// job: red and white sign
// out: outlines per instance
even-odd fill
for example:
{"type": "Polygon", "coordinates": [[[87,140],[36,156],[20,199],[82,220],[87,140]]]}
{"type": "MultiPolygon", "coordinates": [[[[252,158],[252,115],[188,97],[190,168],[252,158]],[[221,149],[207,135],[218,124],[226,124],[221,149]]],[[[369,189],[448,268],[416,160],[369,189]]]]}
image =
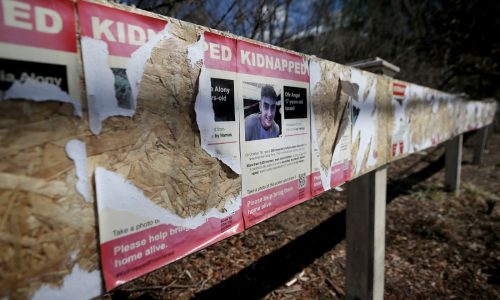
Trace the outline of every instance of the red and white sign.
{"type": "Polygon", "coordinates": [[[76,52],[77,48],[75,14],[75,9],[73,1],[67,0],[0,0],[0,42],[69,52],[76,52]]]}
{"type": "Polygon", "coordinates": [[[206,68],[210,69],[214,69],[232,72],[237,72],[236,55],[236,40],[231,38],[226,37],[209,32],[205,32],[204,35],[205,40],[204,51],[204,64],[206,68]]]}
{"type": "Polygon", "coordinates": [[[109,54],[115,56],[130,57],[133,52],[148,41],[165,28],[168,21],[117,9],[98,4],[82,1],[78,1],[78,9],[82,36],[89,37],[106,42],[108,46],[109,54]]]}
{"type": "Polygon", "coordinates": [[[393,83],[393,96],[400,97],[404,97],[406,89],[406,85],[398,83],[393,83]]]}
{"type": "MultiPolygon", "coordinates": [[[[350,160],[343,163],[337,164],[332,166],[330,170],[331,171],[330,180],[330,187],[332,188],[337,187],[341,185],[350,180],[351,176],[351,162],[350,160]]],[[[325,192],[321,178],[320,170],[311,174],[312,185],[311,188],[311,196],[315,196],[325,192]]]]}
{"type": "Polygon", "coordinates": [[[242,215],[237,215],[222,219],[211,218],[204,224],[196,229],[192,229],[166,224],[162,224],[106,242],[101,244],[101,254],[106,290],[110,290],[117,286],[179,259],[191,253],[195,252],[243,230],[243,224],[240,220],[242,215]]]}
{"type": "Polygon", "coordinates": [[[244,198],[242,205],[246,226],[249,227],[254,225],[289,208],[298,204],[297,200],[299,192],[299,183],[297,179],[284,184],[256,193],[244,198]]]}
{"type": "Polygon", "coordinates": [[[264,47],[259,45],[242,41],[238,41],[238,51],[237,55],[238,71],[240,73],[270,77],[305,82],[309,82],[309,73],[308,66],[304,58],[304,57],[286,52],[264,47]]]}

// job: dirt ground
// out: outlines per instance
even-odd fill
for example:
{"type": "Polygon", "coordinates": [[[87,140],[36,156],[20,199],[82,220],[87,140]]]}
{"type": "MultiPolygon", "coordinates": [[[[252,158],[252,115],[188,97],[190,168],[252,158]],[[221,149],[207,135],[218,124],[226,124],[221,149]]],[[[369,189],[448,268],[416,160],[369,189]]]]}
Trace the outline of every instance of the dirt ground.
{"type": "MultiPolygon", "coordinates": [[[[398,161],[389,165],[388,199],[386,224],[385,299],[500,299],[500,132],[491,136],[480,166],[472,164],[474,136],[467,136],[463,156],[460,196],[456,197],[444,191],[444,146],[433,148],[398,161]]],[[[239,234],[126,284],[103,296],[102,299],[336,299],[344,299],[345,263],[345,214],[346,192],[330,191],[286,211],[239,234]]]]}

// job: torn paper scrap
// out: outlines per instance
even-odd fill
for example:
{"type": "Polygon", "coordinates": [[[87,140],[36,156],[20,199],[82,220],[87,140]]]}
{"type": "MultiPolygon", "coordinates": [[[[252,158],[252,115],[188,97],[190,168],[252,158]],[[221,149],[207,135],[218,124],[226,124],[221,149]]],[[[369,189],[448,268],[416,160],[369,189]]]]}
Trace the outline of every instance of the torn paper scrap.
{"type": "Polygon", "coordinates": [[[74,108],[74,114],[80,117],[82,116],[82,109],[80,101],[72,97],[67,93],[62,90],[59,86],[45,82],[38,81],[29,77],[22,81],[16,80],[4,94],[0,100],[17,99],[23,99],[36,102],[55,101],[72,104],[74,108]]]}
{"type": "Polygon", "coordinates": [[[96,270],[91,272],[87,272],[83,270],[77,265],[75,265],[70,274],[65,277],[61,287],[52,287],[48,285],[43,285],[40,289],[36,291],[31,300],[44,300],[49,299],[53,300],[80,299],[90,299],[101,295],[103,291],[102,284],[103,282],[101,276],[100,271],[96,270]]]}
{"type": "Polygon", "coordinates": [[[75,139],[70,141],[65,145],[65,150],[69,158],[73,160],[75,165],[77,179],[76,188],[78,192],[82,195],[86,202],[91,202],[90,182],[87,170],[87,156],[86,152],[85,143],[81,141],[75,139]]]}
{"type": "Polygon", "coordinates": [[[190,46],[188,49],[187,57],[192,69],[194,69],[196,64],[199,62],[203,63],[204,54],[205,48],[205,42],[204,35],[202,34],[197,42],[190,46]]]}
{"type": "Polygon", "coordinates": [[[129,109],[121,108],[118,103],[115,92],[115,77],[108,65],[108,48],[105,42],[86,37],[82,37],[82,49],[84,60],[84,67],[88,105],[89,109],[89,125],[92,132],[96,135],[100,133],[102,126],[101,122],[111,116],[125,116],[129,117],[133,116],[135,110],[129,109]]]}
{"type": "Polygon", "coordinates": [[[235,98],[237,94],[235,83],[237,75],[234,68],[235,63],[231,61],[236,59],[236,55],[228,55],[223,61],[221,56],[213,55],[214,51],[208,50],[215,47],[227,49],[228,53],[236,53],[236,42],[232,39],[208,33],[206,42],[211,45],[205,48],[205,36],[201,37],[198,42],[189,47],[188,59],[193,67],[195,63],[202,60],[204,64],[200,72],[198,90],[195,104],[196,120],[200,131],[201,147],[211,156],[218,159],[228,166],[237,174],[241,174],[240,157],[240,145],[238,104],[235,98]],[[206,57],[201,56],[205,52],[206,57]]]}

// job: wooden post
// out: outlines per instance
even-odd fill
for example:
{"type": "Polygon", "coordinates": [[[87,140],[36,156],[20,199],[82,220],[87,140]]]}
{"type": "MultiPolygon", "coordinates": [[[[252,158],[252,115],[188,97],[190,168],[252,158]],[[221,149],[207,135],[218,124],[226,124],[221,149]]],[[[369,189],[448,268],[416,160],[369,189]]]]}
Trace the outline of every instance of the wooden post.
{"type": "Polygon", "coordinates": [[[461,168],[462,152],[463,136],[464,135],[460,134],[447,142],[446,146],[445,163],[445,185],[447,190],[454,193],[455,195],[459,194],[461,168]]]}
{"type": "Polygon", "coordinates": [[[485,126],[485,127],[479,129],[476,133],[476,137],[477,139],[474,147],[473,158],[473,164],[478,165],[482,164],[481,163],[482,153],[483,153],[485,149],[488,136],[488,130],[489,126],[485,126]]]}
{"type": "MultiPolygon", "coordinates": [[[[386,201],[387,167],[383,166],[348,183],[348,191],[346,229],[347,252],[346,257],[346,299],[383,299],[384,294],[385,250],[385,215],[386,201]]],[[[391,77],[399,72],[400,68],[378,57],[373,58],[348,64],[348,65],[378,74],[382,74],[391,77]]]]}
{"type": "Polygon", "coordinates": [[[493,125],[494,123],[494,132],[500,132],[500,105],[498,102],[497,105],[497,109],[494,120],[493,125]]]}
{"type": "Polygon", "coordinates": [[[385,166],[360,177],[348,183],[348,194],[346,228],[346,240],[347,244],[346,263],[346,299],[383,299],[384,289],[385,232],[385,217],[386,197],[387,169],[385,166]]]}
{"type": "Polygon", "coordinates": [[[495,131],[495,125],[493,121],[491,124],[487,126],[487,137],[485,145],[485,149],[487,150],[488,148],[489,142],[491,139],[491,138],[495,131]]]}

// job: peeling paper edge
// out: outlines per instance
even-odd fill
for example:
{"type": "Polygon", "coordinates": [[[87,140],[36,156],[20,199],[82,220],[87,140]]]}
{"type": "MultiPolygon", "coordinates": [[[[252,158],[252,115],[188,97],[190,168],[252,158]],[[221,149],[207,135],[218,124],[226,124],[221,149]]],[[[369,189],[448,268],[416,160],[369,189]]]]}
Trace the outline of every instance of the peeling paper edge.
{"type": "MultiPolygon", "coordinates": [[[[319,156],[319,167],[323,190],[326,191],[331,189],[331,170],[333,159],[333,153],[332,153],[330,162],[330,166],[328,170],[324,170],[321,163],[321,155],[322,153],[320,147],[319,148],[318,134],[316,126],[316,115],[314,111],[314,106],[311,98],[311,125],[312,145],[313,149],[317,149],[319,156]]],[[[316,86],[321,80],[321,68],[320,64],[316,61],[311,60],[309,68],[310,75],[310,79],[311,95],[314,91],[316,86]]]]}
{"type": "Polygon", "coordinates": [[[372,85],[368,87],[368,77],[360,70],[352,69],[351,78],[350,82],[359,86],[358,97],[361,101],[353,101],[353,105],[359,106],[360,112],[352,129],[351,144],[355,144],[353,142],[359,132],[360,136],[360,142],[356,159],[356,170],[354,170],[355,174],[360,174],[364,155],[370,143],[370,147],[368,150],[368,157],[365,168],[368,169],[376,165],[377,160],[373,158],[373,152],[377,138],[377,126],[373,126],[373,124],[367,124],[370,126],[366,126],[362,123],[370,122],[377,123],[377,117],[371,116],[372,111],[377,108],[375,102],[377,81],[373,81],[372,85]],[[370,91],[365,99],[362,96],[367,87],[370,91]]]}
{"type": "Polygon", "coordinates": [[[216,218],[220,219],[228,216],[241,209],[241,195],[239,195],[232,200],[230,204],[225,205],[226,212],[222,213],[213,208],[205,212],[192,217],[183,218],[164,208],[159,207],[144,195],[143,191],[138,188],[119,174],[105,169],[101,167],[97,167],[95,171],[95,181],[97,197],[97,207],[99,215],[105,209],[127,212],[145,218],[155,218],[159,219],[161,223],[184,227],[190,229],[195,229],[206,223],[209,218],[216,218]]]}
{"type": "MultiPolygon", "coordinates": [[[[48,299],[55,300],[78,299],[90,299],[99,296],[104,292],[103,287],[103,282],[100,270],[95,270],[91,272],[87,272],[81,269],[76,262],[70,274],[66,275],[60,288],[52,287],[47,284],[42,285],[33,295],[31,299],[34,300],[43,300],[48,299]]],[[[77,256],[75,252],[71,256],[71,260],[74,262],[77,256]]]]}
{"type": "Polygon", "coordinates": [[[187,59],[188,59],[190,63],[191,69],[194,69],[197,63],[200,62],[203,64],[205,48],[204,34],[203,32],[200,36],[199,40],[195,43],[189,46],[187,52],[187,59]]]}
{"type": "Polygon", "coordinates": [[[135,113],[138,93],[147,60],[150,58],[151,52],[155,45],[161,40],[172,38],[169,33],[170,23],[168,23],[163,30],[150,40],[135,51],[131,56],[126,69],[127,78],[131,87],[133,101],[131,110],[119,107],[115,89],[115,77],[109,66],[108,61],[109,53],[107,44],[103,41],[98,40],[85,36],[81,38],[81,43],[86,86],[87,88],[87,97],[89,113],[89,125],[90,129],[94,135],[100,134],[102,127],[102,122],[108,118],[114,116],[119,116],[132,117],[135,113]]]}
{"type": "Polygon", "coordinates": [[[90,189],[90,183],[87,170],[87,156],[86,152],[85,143],[79,140],[74,139],[67,142],[65,147],[65,151],[68,157],[74,162],[77,179],[76,187],[77,191],[81,194],[85,201],[89,203],[92,199],[90,189]]]}
{"type": "Polygon", "coordinates": [[[16,80],[4,94],[0,100],[19,99],[23,99],[36,102],[56,101],[59,102],[72,104],[74,109],[74,115],[82,118],[82,107],[80,101],[71,97],[69,94],[56,85],[38,81],[28,77],[26,80],[22,81],[16,80]]]}
{"type": "Polygon", "coordinates": [[[102,126],[101,122],[111,116],[125,116],[132,117],[136,110],[120,108],[116,96],[114,84],[115,79],[107,60],[109,54],[107,44],[103,41],[98,40],[84,36],[81,39],[81,43],[87,96],[89,119],[89,127],[93,134],[97,135],[101,132],[102,126]]]}
{"type": "MultiPolygon", "coordinates": [[[[398,102],[392,104],[393,106],[392,114],[393,120],[392,124],[393,126],[390,138],[391,144],[398,143],[402,140],[404,143],[404,153],[400,153],[393,157],[391,153],[389,161],[391,161],[400,156],[412,153],[413,145],[412,146],[411,135],[412,130],[411,125],[410,116],[407,116],[406,113],[408,106],[411,101],[411,84],[406,84],[406,92],[400,105],[398,102]]],[[[393,96],[391,96],[391,101],[395,101],[393,96]]]]}
{"type": "MultiPolygon", "coordinates": [[[[215,116],[211,99],[211,95],[207,94],[211,91],[211,85],[209,71],[203,66],[200,73],[199,78],[198,92],[196,98],[195,105],[196,121],[200,131],[201,143],[201,148],[205,150],[210,156],[218,159],[231,168],[236,174],[240,175],[242,174],[239,156],[236,158],[230,154],[220,152],[208,145],[211,137],[214,131],[215,120],[215,116]]],[[[188,58],[189,59],[192,69],[196,63],[200,61],[203,62],[204,54],[204,35],[202,34],[199,40],[188,48],[188,58]]]]}

